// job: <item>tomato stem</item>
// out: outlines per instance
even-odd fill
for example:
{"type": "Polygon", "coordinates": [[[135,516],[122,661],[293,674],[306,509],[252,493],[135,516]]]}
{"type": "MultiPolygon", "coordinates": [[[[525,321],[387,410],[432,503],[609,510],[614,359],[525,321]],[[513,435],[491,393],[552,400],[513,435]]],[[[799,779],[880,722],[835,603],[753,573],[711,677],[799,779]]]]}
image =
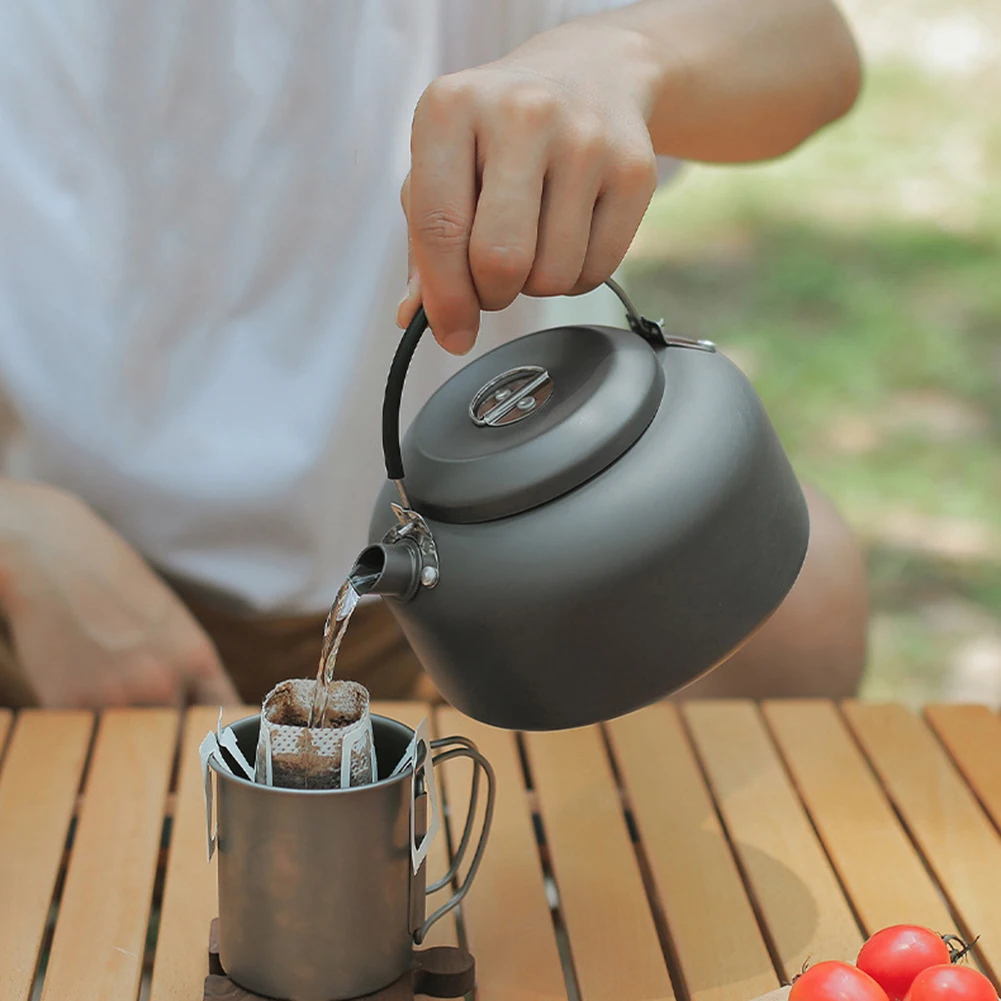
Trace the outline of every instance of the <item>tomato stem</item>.
{"type": "Polygon", "coordinates": [[[791,980],[791,984],[793,984],[809,970],[811,956],[810,958],[809,955],[803,962],[800,972],[794,975],[791,980]]]}
{"type": "Polygon", "coordinates": [[[975,937],[971,942],[967,943],[960,937],[952,933],[941,936],[948,948],[950,956],[950,962],[954,964],[959,962],[967,956],[979,940],[979,936],[975,937]]]}

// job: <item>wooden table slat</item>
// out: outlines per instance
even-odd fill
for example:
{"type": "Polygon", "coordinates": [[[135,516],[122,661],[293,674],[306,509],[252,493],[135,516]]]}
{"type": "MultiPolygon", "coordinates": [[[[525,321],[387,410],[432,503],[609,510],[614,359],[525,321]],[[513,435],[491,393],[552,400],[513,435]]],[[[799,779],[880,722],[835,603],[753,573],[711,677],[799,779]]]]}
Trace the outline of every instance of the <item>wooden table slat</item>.
{"type": "Polygon", "coordinates": [[[26,1001],[30,998],[35,971],[93,727],[93,714],[83,711],[38,712],[28,710],[19,714],[0,775],[0,970],[0,997],[7,1001],[26,1001]]]}
{"type": "MultiPolygon", "coordinates": [[[[207,946],[210,921],[217,916],[216,860],[206,861],[204,789],[198,748],[207,733],[217,725],[218,707],[202,706],[189,709],[185,716],[180,749],[180,759],[171,838],[151,988],[150,1001],[197,1001],[208,969],[207,946]]],[[[255,707],[226,708],[223,718],[225,724],[257,712],[255,707]]]]}
{"type": "Polygon", "coordinates": [[[982,960],[996,979],[1001,972],[1001,839],[943,749],[924,722],[901,706],[865,705],[851,701],[843,706],[846,718],[959,917],[964,921],[966,933],[982,936],[979,945],[982,960]]]}
{"type": "MultiPolygon", "coordinates": [[[[430,705],[418,702],[399,702],[393,703],[375,702],[372,707],[373,712],[395,719],[414,729],[427,717],[434,735],[434,722],[430,705]]],[[[427,884],[431,884],[447,873],[450,863],[446,828],[444,824],[438,835],[432,843],[427,860],[427,884]]],[[[459,944],[454,913],[445,916],[432,927],[425,942],[427,947],[459,944]]],[[[446,887],[427,898],[427,908],[428,915],[447,900],[450,889],[446,887]]],[[[439,775],[439,789],[443,791],[443,783],[439,775]]]]}
{"type": "Polygon", "coordinates": [[[779,987],[779,981],[737,867],[675,707],[663,703],[608,724],[608,732],[688,993],[694,1001],[748,1001],[779,987]]]}
{"type": "Polygon", "coordinates": [[[763,711],[788,768],[855,909],[868,934],[893,924],[917,924],[944,932],[955,931],[954,922],[920,856],[900,824],[884,792],[834,704],[828,701],[774,702],[765,703],[763,711]]]}
{"type": "Polygon", "coordinates": [[[594,727],[566,732],[526,734],[525,739],[564,918],[569,935],[581,1001],[651,1001],[675,996],[660,941],[600,730],[594,727]]]}
{"type": "MultiPolygon", "coordinates": [[[[497,780],[497,799],[492,831],[480,871],[461,909],[469,949],[477,961],[477,1001],[559,1001],[567,997],[561,962],[516,741],[514,734],[472,721],[448,707],[436,712],[437,730],[443,736],[459,734],[470,737],[492,764],[497,780]]],[[[445,779],[451,801],[456,807],[453,830],[460,828],[465,818],[465,796],[468,780],[450,763],[446,766],[445,779]]]]}
{"type": "Polygon", "coordinates": [[[860,931],[836,877],[756,707],[750,702],[734,701],[688,702],[683,710],[721,813],[749,884],[763,916],[786,983],[808,962],[823,958],[853,960],[862,943],[860,931]]]}
{"type": "Polygon", "coordinates": [[[138,989],[163,821],[164,806],[174,756],[179,715],[171,710],[109,710],[104,713],[99,725],[43,989],[42,1001],[133,1001],[138,989]]]}
{"type": "Polygon", "coordinates": [[[1001,718],[985,706],[959,705],[939,705],[926,708],[926,717],[942,743],[946,746],[967,783],[977,796],[997,827],[1001,829],[1001,718]]]}

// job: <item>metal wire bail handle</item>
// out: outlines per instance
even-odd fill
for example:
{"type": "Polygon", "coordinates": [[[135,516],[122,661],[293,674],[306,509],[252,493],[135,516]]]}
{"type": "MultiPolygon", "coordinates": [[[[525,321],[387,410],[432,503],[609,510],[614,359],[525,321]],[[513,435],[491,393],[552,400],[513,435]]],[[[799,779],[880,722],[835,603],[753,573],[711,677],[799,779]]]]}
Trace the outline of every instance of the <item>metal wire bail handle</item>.
{"type": "MultiPolygon", "coordinates": [[[[400,338],[385,383],[385,394],[382,400],[382,453],[385,459],[385,472],[395,485],[403,508],[410,509],[410,503],[403,485],[403,458],[399,444],[399,406],[403,396],[403,382],[413,354],[427,325],[427,316],[422,305],[417,309],[400,338]]],[[[605,281],[626,308],[626,318],[631,329],[656,347],[696,347],[705,351],[716,351],[716,345],[710,340],[694,340],[665,333],[663,325],[641,314],[623,288],[613,277],[605,281]]]]}
{"type": "Polygon", "coordinates": [[[413,935],[415,944],[420,945],[433,925],[458,905],[466,895],[480,866],[491,826],[495,801],[495,776],[491,765],[470,739],[459,736],[454,736],[431,741],[431,750],[444,750],[432,758],[432,769],[447,761],[462,757],[471,759],[474,765],[466,821],[449,870],[442,878],[426,888],[425,894],[430,895],[455,881],[455,891],[450,899],[430,915],[413,935]],[[480,774],[482,770],[487,780],[487,795],[481,831],[465,878],[458,882],[458,875],[471,840],[479,796],[480,774]]]}

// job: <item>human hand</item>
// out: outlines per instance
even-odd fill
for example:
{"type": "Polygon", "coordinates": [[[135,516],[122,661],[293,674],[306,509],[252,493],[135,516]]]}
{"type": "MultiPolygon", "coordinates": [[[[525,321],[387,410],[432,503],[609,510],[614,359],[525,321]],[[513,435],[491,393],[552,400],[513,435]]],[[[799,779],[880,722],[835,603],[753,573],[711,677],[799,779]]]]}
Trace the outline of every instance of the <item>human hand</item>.
{"type": "Polygon", "coordinates": [[[413,121],[411,170],[400,195],[408,222],[410,253],[408,292],[399,307],[398,322],[404,327],[422,301],[437,341],[449,351],[461,355],[472,347],[478,330],[480,310],[501,310],[522,293],[534,296],[576,295],[594,289],[613,273],[627,251],[657,184],[656,158],[645,120],[646,85],[642,41],[632,35],[570,25],[537,37],[501,61],[434,80],[419,101],[413,121]]]}
{"type": "Polygon", "coordinates": [[[180,705],[189,702],[236,704],[240,700],[211,642],[183,604],[119,535],[78,498],[45,485],[0,479],[0,604],[9,624],[20,667],[41,706],[180,705]]]}

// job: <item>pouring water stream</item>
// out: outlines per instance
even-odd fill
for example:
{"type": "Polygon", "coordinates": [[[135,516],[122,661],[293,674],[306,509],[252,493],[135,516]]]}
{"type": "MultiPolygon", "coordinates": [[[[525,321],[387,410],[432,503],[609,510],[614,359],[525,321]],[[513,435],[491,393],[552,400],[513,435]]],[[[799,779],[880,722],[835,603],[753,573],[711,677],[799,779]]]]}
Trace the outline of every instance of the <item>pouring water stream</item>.
{"type": "Polygon", "coordinates": [[[330,689],[334,679],[337,655],[354,611],[361,597],[378,577],[377,573],[365,575],[349,576],[339,590],[324,624],[323,638],[308,722],[308,728],[325,726],[330,689]]]}

